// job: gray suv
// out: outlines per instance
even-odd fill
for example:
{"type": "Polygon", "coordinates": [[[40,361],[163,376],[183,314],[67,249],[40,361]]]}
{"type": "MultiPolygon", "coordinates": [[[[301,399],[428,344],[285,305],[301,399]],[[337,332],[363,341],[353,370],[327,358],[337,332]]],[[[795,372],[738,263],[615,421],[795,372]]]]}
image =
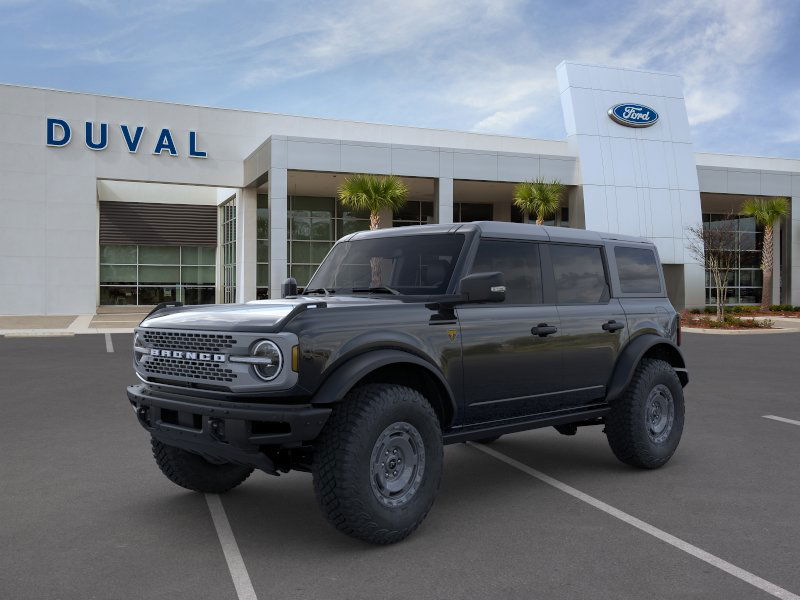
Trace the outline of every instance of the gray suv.
{"type": "Polygon", "coordinates": [[[419,226],[355,233],[337,242],[303,291],[287,279],[283,298],[236,305],[160,305],[135,329],[134,366],[141,383],[127,389],[139,423],[149,432],[157,465],[172,482],[194,491],[220,493],[239,485],[256,469],[274,475],[291,470],[312,472],[315,494],[328,521],[346,534],[381,545],[399,541],[415,530],[429,512],[439,485],[445,444],[469,441],[491,444],[504,434],[548,426],[573,436],[579,427],[602,425],[614,454],[623,462],[641,468],[658,468],[669,460],[680,441],[684,419],[683,389],[689,378],[680,348],[680,320],[668,299],[657,250],[650,242],[637,238],[572,229],[494,222],[419,226]]]}

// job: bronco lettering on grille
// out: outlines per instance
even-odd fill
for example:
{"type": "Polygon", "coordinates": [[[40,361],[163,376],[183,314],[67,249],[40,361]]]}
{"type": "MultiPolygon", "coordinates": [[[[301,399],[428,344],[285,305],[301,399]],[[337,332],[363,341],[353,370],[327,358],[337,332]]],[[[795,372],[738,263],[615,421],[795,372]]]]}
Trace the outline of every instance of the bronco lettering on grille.
{"type": "Polygon", "coordinates": [[[213,362],[226,362],[226,355],[222,354],[206,353],[202,352],[167,350],[154,348],[150,350],[150,356],[164,357],[189,360],[195,360],[213,362]]]}

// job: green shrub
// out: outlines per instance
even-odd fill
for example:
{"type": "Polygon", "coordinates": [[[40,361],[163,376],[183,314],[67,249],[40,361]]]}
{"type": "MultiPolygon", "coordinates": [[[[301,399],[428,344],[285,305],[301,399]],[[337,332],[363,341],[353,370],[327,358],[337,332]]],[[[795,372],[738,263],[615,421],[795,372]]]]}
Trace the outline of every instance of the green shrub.
{"type": "Polygon", "coordinates": [[[701,312],[702,312],[700,308],[693,308],[688,311],[692,314],[701,314],[701,312]]]}
{"type": "Polygon", "coordinates": [[[775,312],[792,312],[798,310],[800,307],[796,307],[789,304],[782,304],[778,305],[770,305],[770,311],[775,312]]]}
{"type": "Polygon", "coordinates": [[[704,313],[707,314],[716,314],[716,309],[715,307],[707,306],[704,309],[704,313]]]}

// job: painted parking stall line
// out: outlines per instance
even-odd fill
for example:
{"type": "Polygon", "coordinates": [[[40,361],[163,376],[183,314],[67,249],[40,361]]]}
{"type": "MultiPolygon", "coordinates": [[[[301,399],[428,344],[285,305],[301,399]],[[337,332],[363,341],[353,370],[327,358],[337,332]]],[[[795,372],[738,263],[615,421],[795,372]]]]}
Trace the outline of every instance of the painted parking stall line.
{"type": "Polygon", "coordinates": [[[219,495],[206,493],[205,495],[208,506],[236,591],[238,600],[258,600],[234,535],[219,495]]]}
{"type": "Polygon", "coordinates": [[[484,445],[472,442],[466,442],[472,447],[506,464],[610,515],[737,578],[781,600],[800,600],[800,596],[747,571],[637,518],[604,502],[524,464],[506,455],[484,445]]]}
{"type": "Polygon", "coordinates": [[[112,353],[114,352],[113,341],[110,333],[106,333],[104,334],[105,338],[105,342],[106,348],[107,353],[112,353]]]}
{"type": "Polygon", "coordinates": [[[798,426],[800,426],[800,421],[773,415],[763,415],[763,418],[781,422],[798,426]]]}

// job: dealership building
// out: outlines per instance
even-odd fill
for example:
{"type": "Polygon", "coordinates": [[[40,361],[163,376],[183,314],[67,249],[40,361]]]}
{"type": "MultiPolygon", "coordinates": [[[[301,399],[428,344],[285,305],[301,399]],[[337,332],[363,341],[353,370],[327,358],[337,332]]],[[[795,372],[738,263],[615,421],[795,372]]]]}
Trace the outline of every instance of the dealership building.
{"type": "MultiPolygon", "coordinates": [[[[694,152],[681,79],[678,75],[565,62],[557,67],[556,74],[567,137],[562,141],[366,123],[184,105],[0,84],[0,315],[87,315],[106,305],[147,305],[176,300],[188,303],[237,302],[279,296],[281,283],[290,274],[303,286],[337,238],[369,226],[368,216],[343,207],[336,199],[337,186],[351,173],[396,174],[409,186],[408,203],[397,214],[381,216],[384,226],[486,220],[526,222],[530,219],[513,205],[514,184],[539,177],[559,180],[568,186],[561,209],[549,224],[641,236],[654,241],[663,264],[670,295],[676,306],[702,306],[712,298],[702,267],[687,249],[687,228],[737,212],[745,198],[780,196],[790,199],[791,213],[776,227],[773,302],[800,304],[800,160],[694,152]]],[[[761,232],[750,218],[738,218],[737,266],[732,276],[728,302],[745,304],[760,302],[762,288],[760,265],[761,232]]]]}

